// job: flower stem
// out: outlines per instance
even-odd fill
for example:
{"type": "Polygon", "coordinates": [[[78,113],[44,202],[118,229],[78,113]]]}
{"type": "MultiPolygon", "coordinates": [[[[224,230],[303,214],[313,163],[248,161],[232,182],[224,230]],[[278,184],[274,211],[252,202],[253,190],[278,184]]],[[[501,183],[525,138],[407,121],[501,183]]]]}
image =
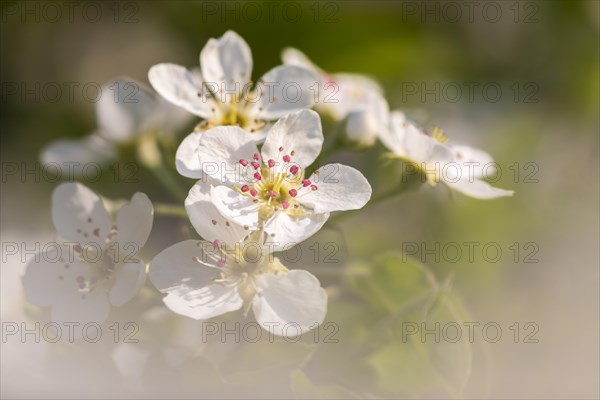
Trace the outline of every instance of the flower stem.
{"type": "Polygon", "coordinates": [[[156,177],[160,182],[177,200],[182,202],[186,198],[188,194],[186,189],[181,186],[170,171],[161,163],[160,165],[150,168],[150,170],[156,177]]]}
{"type": "Polygon", "coordinates": [[[182,206],[170,204],[160,203],[154,203],[154,211],[156,215],[173,217],[177,217],[187,219],[188,217],[187,213],[184,207],[182,206]]]}
{"type": "Polygon", "coordinates": [[[167,167],[164,161],[161,153],[156,135],[149,134],[143,136],[138,143],[138,151],[137,155],[139,160],[148,170],[152,172],[161,184],[173,195],[175,199],[182,202],[187,196],[187,190],[178,183],[177,179],[167,167]]]}

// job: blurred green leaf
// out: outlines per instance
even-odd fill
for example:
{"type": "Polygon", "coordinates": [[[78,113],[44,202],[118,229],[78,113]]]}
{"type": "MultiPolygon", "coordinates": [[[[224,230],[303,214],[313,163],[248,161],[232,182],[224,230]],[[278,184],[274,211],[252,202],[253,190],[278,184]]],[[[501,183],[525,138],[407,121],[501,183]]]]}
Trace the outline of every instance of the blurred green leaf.
{"type": "Polygon", "coordinates": [[[401,394],[410,397],[433,396],[435,392],[447,396],[460,397],[471,376],[472,364],[472,350],[463,323],[468,320],[466,311],[460,300],[450,289],[448,284],[440,285],[430,271],[422,264],[399,253],[391,253],[376,258],[372,263],[356,264],[351,268],[368,269],[367,273],[356,276],[348,280],[350,288],[356,293],[374,310],[384,316],[373,326],[356,356],[363,358],[376,374],[375,392],[385,396],[401,394]],[[426,331],[435,333],[422,334],[426,331]]]}
{"type": "Polygon", "coordinates": [[[371,264],[354,264],[351,268],[361,270],[364,274],[353,274],[348,283],[352,290],[356,292],[365,302],[374,308],[393,312],[404,306],[410,301],[433,290],[437,285],[434,275],[420,263],[404,255],[396,253],[390,253],[379,257],[371,264]]]}

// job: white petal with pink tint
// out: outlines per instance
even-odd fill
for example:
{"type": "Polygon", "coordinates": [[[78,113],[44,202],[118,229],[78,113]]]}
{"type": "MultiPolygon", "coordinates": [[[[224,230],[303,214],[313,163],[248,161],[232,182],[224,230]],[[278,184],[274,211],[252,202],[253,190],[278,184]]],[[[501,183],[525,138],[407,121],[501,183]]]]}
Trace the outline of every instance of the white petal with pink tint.
{"type": "Polygon", "coordinates": [[[114,226],[100,198],[88,188],[78,183],[64,183],[55,188],[52,198],[52,216],[57,230],[68,242],[54,246],[49,245],[45,252],[37,255],[29,263],[23,281],[29,301],[42,306],[51,306],[53,322],[94,322],[101,324],[109,313],[110,303],[119,306],[133,299],[145,282],[146,265],[138,256],[140,249],[146,241],[152,228],[153,207],[146,195],[136,192],[131,201],[120,209],[114,226]]]}
{"type": "Polygon", "coordinates": [[[213,282],[219,275],[218,267],[212,267],[207,265],[214,265],[214,255],[208,253],[204,246],[206,242],[188,240],[174,245],[164,250],[150,262],[150,278],[153,284],[163,293],[168,295],[162,300],[172,311],[196,319],[205,319],[241,308],[243,302],[237,292],[236,287],[227,287],[213,282]]]}
{"type": "Polygon", "coordinates": [[[63,183],[54,190],[52,197],[52,217],[54,225],[57,230],[64,238],[84,244],[94,242],[104,246],[104,241],[108,235],[112,225],[109,215],[101,199],[93,192],[85,186],[78,183],[63,183]]]}

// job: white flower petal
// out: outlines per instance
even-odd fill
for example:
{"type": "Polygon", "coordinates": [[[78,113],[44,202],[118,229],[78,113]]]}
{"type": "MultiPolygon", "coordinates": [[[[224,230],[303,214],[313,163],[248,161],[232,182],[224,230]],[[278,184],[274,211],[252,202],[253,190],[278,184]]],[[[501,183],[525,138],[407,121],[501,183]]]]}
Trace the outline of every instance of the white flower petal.
{"type": "Polygon", "coordinates": [[[451,164],[459,165],[454,161],[454,157],[450,149],[447,145],[434,141],[430,149],[428,157],[427,163],[434,164],[438,163],[443,170],[444,165],[451,164]]]}
{"type": "Polygon", "coordinates": [[[480,199],[494,199],[499,197],[512,196],[515,191],[492,187],[489,183],[479,179],[461,179],[456,182],[442,181],[452,189],[462,193],[470,197],[480,199]]]}
{"type": "Polygon", "coordinates": [[[367,108],[361,110],[350,112],[348,118],[346,129],[346,132],[348,139],[362,146],[370,146],[374,144],[378,133],[378,124],[373,113],[367,108]]]}
{"type": "Polygon", "coordinates": [[[193,132],[186,136],[177,148],[176,155],[176,170],[183,176],[190,178],[198,179],[203,176],[200,164],[200,160],[198,155],[199,143],[203,133],[199,132],[193,132]]]}
{"type": "Polygon", "coordinates": [[[405,125],[403,140],[404,151],[409,159],[419,163],[428,162],[431,160],[431,156],[434,151],[434,147],[441,145],[436,140],[422,132],[414,125],[409,123],[405,125]]]}
{"type": "Polygon", "coordinates": [[[233,311],[238,310],[242,307],[243,301],[238,292],[235,286],[230,287],[217,284],[211,284],[201,288],[190,288],[183,290],[171,291],[163,300],[169,309],[179,314],[198,320],[202,320],[207,319],[233,311]]]}
{"type": "Polygon", "coordinates": [[[382,129],[379,133],[379,138],[386,147],[397,156],[406,158],[407,156],[404,144],[405,131],[408,123],[404,114],[399,111],[394,111],[390,113],[387,103],[384,99],[385,105],[385,109],[383,104],[380,109],[380,118],[384,119],[384,123],[387,127],[387,129],[382,129]]]}
{"type": "Polygon", "coordinates": [[[254,172],[255,172],[251,166],[244,167],[239,163],[240,159],[251,159],[253,155],[258,152],[253,135],[236,126],[221,126],[209,130],[202,134],[196,151],[198,158],[200,168],[209,176],[220,182],[225,182],[234,184],[251,180],[254,172]]]}
{"type": "Polygon", "coordinates": [[[335,211],[352,210],[362,208],[370,199],[372,192],[371,186],[362,173],[351,167],[340,164],[327,164],[319,169],[318,173],[313,174],[309,180],[317,184],[319,190],[314,190],[299,198],[300,203],[313,209],[315,213],[325,213],[335,211]]]}
{"type": "Polygon", "coordinates": [[[282,118],[268,131],[266,140],[261,150],[263,161],[272,159],[283,164],[282,156],[290,155],[293,150],[296,154],[291,157],[291,163],[297,164],[302,168],[310,166],[320,153],[324,139],[319,115],[315,112],[311,110],[303,110],[289,114],[282,118]],[[283,151],[278,150],[283,147],[283,151]]]}
{"type": "Polygon", "coordinates": [[[389,107],[385,99],[380,95],[373,92],[367,104],[349,113],[346,129],[347,136],[350,140],[354,141],[363,146],[369,146],[373,145],[378,135],[381,135],[387,138],[389,135],[389,120],[390,118],[389,107]]]}
{"type": "Polygon", "coordinates": [[[251,104],[257,117],[261,119],[274,119],[282,117],[289,113],[303,109],[312,107],[314,100],[315,83],[319,84],[320,80],[318,75],[307,69],[295,66],[283,65],[274,68],[267,72],[258,82],[255,96],[258,96],[258,100],[251,104]]]}
{"type": "Polygon", "coordinates": [[[66,239],[79,242],[83,244],[94,242],[103,246],[105,239],[108,235],[112,226],[110,218],[101,200],[97,195],[84,185],[77,183],[64,183],[56,187],[52,195],[52,217],[54,225],[59,234],[66,239]]]}
{"type": "Polygon", "coordinates": [[[192,224],[199,235],[206,240],[212,242],[218,239],[225,243],[236,243],[240,241],[247,235],[247,231],[241,226],[234,222],[224,218],[211,200],[211,185],[207,180],[211,178],[201,178],[190,190],[185,202],[186,211],[192,224]]]}
{"type": "Polygon", "coordinates": [[[426,134],[414,124],[410,122],[404,122],[401,126],[397,126],[400,121],[394,121],[394,117],[392,120],[392,126],[397,128],[396,135],[401,143],[396,147],[400,147],[394,152],[399,156],[415,163],[421,166],[424,164],[439,164],[441,169],[445,164],[454,162],[454,156],[448,146],[441,143],[432,137],[426,134]]]}
{"type": "Polygon", "coordinates": [[[327,296],[316,277],[306,271],[300,270],[292,270],[286,273],[276,274],[266,274],[260,277],[261,292],[253,297],[253,309],[257,322],[265,329],[270,331],[279,336],[294,337],[300,333],[306,332],[314,328],[324,320],[327,307],[327,296]]]}
{"type": "Polygon", "coordinates": [[[315,105],[318,110],[332,115],[336,120],[340,120],[344,118],[351,112],[369,105],[373,98],[378,97],[383,97],[381,89],[377,83],[369,77],[358,74],[339,73],[325,76],[326,81],[320,89],[320,97],[319,102],[315,105]]]}
{"type": "Polygon", "coordinates": [[[84,174],[96,174],[102,164],[106,164],[107,162],[115,157],[115,151],[112,145],[98,134],[95,133],[80,139],[60,139],[52,142],[43,148],[40,155],[41,161],[50,173],[59,175],[66,178],[79,177],[84,174]]]}
{"type": "Polygon", "coordinates": [[[333,75],[334,80],[338,82],[342,86],[341,90],[345,91],[354,96],[354,100],[365,99],[364,95],[370,92],[373,92],[383,96],[383,91],[380,85],[375,80],[368,76],[362,74],[348,73],[337,73],[333,75]]]}
{"type": "MultiPolygon", "coordinates": [[[[200,53],[200,64],[203,77],[205,82],[210,85],[216,85],[216,96],[220,98],[224,89],[230,93],[234,91],[239,95],[246,84],[250,81],[253,63],[251,51],[247,43],[236,33],[232,31],[227,31],[220,39],[210,38],[200,53]]],[[[227,98],[220,101],[227,102],[227,98]]]]}
{"type": "Polygon", "coordinates": [[[250,197],[235,191],[223,185],[219,185],[211,188],[211,198],[213,203],[224,217],[242,226],[246,226],[250,229],[258,229],[258,214],[259,206],[254,203],[254,199],[250,197]]]}
{"type": "Polygon", "coordinates": [[[151,261],[149,269],[149,277],[151,281],[158,290],[164,293],[181,289],[202,287],[211,283],[213,279],[217,277],[220,272],[215,268],[207,267],[194,260],[197,256],[199,260],[210,263],[213,253],[211,253],[212,248],[207,248],[207,242],[196,240],[187,240],[175,244],[162,251],[151,261]]]}
{"type": "Polygon", "coordinates": [[[54,246],[49,246],[46,252],[36,254],[29,262],[25,273],[23,277],[23,286],[28,300],[32,303],[39,306],[50,306],[56,302],[63,294],[69,291],[77,291],[76,276],[81,275],[86,276],[89,272],[89,267],[76,261],[70,255],[74,253],[64,246],[54,246]]]}
{"type": "Polygon", "coordinates": [[[146,131],[160,122],[160,113],[156,112],[159,106],[159,101],[155,94],[144,85],[130,78],[122,77],[109,82],[102,86],[102,94],[100,99],[96,104],[96,112],[100,135],[114,142],[126,142],[132,140],[137,135],[146,131]]]}
{"type": "Polygon", "coordinates": [[[114,306],[120,306],[130,301],[139,291],[143,287],[146,280],[146,264],[142,261],[137,262],[128,262],[119,266],[117,272],[116,270],[115,282],[109,293],[109,301],[114,306]]]}
{"type": "Polygon", "coordinates": [[[152,66],[148,73],[149,80],[155,90],[168,101],[202,118],[206,118],[210,117],[212,113],[211,108],[214,107],[214,99],[207,93],[203,97],[203,84],[198,74],[196,74],[182,66],[169,63],[163,63],[152,66]]]}
{"type": "Polygon", "coordinates": [[[284,212],[277,212],[265,225],[265,231],[268,235],[268,241],[272,244],[274,251],[286,250],[307,239],[320,230],[329,217],[329,213],[321,214],[312,214],[301,217],[291,216],[284,212]]]}
{"type": "Polygon", "coordinates": [[[350,113],[369,105],[371,99],[377,96],[382,98],[383,92],[380,86],[376,81],[365,75],[348,73],[339,73],[331,75],[327,73],[315,64],[304,54],[300,51],[294,48],[286,48],[282,53],[282,59],[285,65],[292,65],[306,68],[318,74],[320,79],[319,90],[319,97],[318,101],[315,105],[315,109],[321,112],[332,115],[336,120],[340,120],[344,118],[350,113]]]}
{"type": "Polygon", "coordinates": [[[316,73],[322,73],[322,70],[311,61],[306,55],[296,48],[288,47],[283,50],[282,55],[282,60],[285,65],[290,65],[302,67],[310,70],[316,73]]]}
{"type": "MultiPolygon", "coordinates": [[[[100,287],[88,293],[81,293],[77,291],[67,291],[54,303],[51,313],[51,320],[60,324],[67,322],[77,322],[83,325],[90,323],[102,324],[108,316],[110,311],[110,306],[106,292],[100,287]]],[[[89,335],[95,335],[97,331],[91,330],[89,335]]],[[[76,333],[82,329],[75,329],[76,333]]]]}
{"type": "Polygon", "coordinates": [[[122,206],[117,215],[116,226],[117,224],[117,241],[124,254],[132,254],[132,250],[137,249],[133,253],[137,255],[144,245],[150,234],[153,222],[153,207],[151,201],[144,193],[136,192],[129,203],[122,206]]]}
{"type": "Polygon", "coordinates": [[[477,178],[482,178],[484,174],[493,175],[496,171],[493,159],[488,153],[482,150],[463,145],[449,145],[450,148],[454,155],[455,161],[461,164],[465,173],[469,173],[477,178]]]}
{"type": "Polygon", "coordinates": [[[212,282],[219,274],[218,268],[214,268],[203,265],[193,259],[197,257],[200,261],[210,263],[214,256],[206,246],[207,242],[188,240],[174,245],[164,250],[153,259],[150,265],[150,278],[156,288],[167,295],[163,300],[172,311],[196,319],[205,319],[241,308],[243,302],[235,287],[226,287],[212,282]]]}

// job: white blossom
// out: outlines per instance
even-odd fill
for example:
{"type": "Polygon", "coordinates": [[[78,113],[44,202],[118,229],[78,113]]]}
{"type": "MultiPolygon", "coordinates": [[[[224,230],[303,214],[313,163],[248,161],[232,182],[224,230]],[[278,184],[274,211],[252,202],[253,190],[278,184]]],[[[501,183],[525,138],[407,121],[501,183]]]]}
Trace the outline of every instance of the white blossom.
{"type": "Polygon", "coordinates": [[[81,176],[85,173],[90,164],[105,164],[116,158],[119,145],[132,142],[146,134],[165,135],[170,135],[188,121],[189,115],[183,111],[162,99],[144,85],[128,77],[120,77],[108,82],[101,86],[100,97],[96,104],[96,117],[98,126],[96,131],[80,139],[60,139],[50,143],[42,151],[40,157],[43,164],[47,166],[52,165],[61,169],[62,173],[71,178],[81,176]]]}
{"type": "Polygon", "coordinates": [[[314,328],[323,321],[326,313],[327,296],[316,277],[304,270],[288,270],[277,257],[272,256],[273,246],[267,246],[262,232],[253,232],[243,242],[227,243],[217,240],[213,242],[190,240],[178,243],[164,250],[151,261],[149,274],[151,281],[161,292],[167,294],[162,301],[174,312],[199,320],[209,319],[233,311],[242,309],[246,315],[251,308],[257,321],[265,330],[280,336],[290,335],[295,336],[314,328]]]}
{"type": "Polygon", "coordinates": [[[154,65],[149,71],[149,79],[154,88],[167,100],[202,118],[203,122],[198,125],[197,130],[203,130],[222,125],[236,125],[254,134],[255,140],[264,139],[265,132],[271,122],[291,112],[312,107],[313,97],[310,87],[319,79],[314,73],[305,68],[294,66],[277,66],[261,77],[255,86],[251,80],[253,62],[250,47],[239,35],[232,31],[227,31],[220,39],[210,38],[200,53],[200,73],[195,73],[182,66],[168,63],[154,65]]]}
{"type": "Polygon", "coordinates": [[[370,146],[374,144],[378,133],[377,111],[372,105],[383,98],[383,92],[379,84],[368,76],[350,73],[341,73],[329,74],[316,65],[302,52],[293,48],[286,48],[282,54],[283,64],[300,66],[311,70],[320,77],[318,89],[318,100],[314,107],[317,111],[332,116],[335,120],[340,121],[347,118],[345,130],[348,139],[362,146],[370,146]]]}
{"type": "Polygon", "coordinates": [[[146,265],[138,256],[152,229],[153,206],[144,193],[136,193],[128,204],[124,205],[118,212],[114,224],[100,198],[88,188],[78,183],[63,183],[55,189],[52,198],[52,218],[56,229],[64,241],[45,246],[46,251],[36,255],[28,265],[23,281],[27,297],[35,305],[52,307],[52,320],[56,322],[72,322],[87,321],[101,323],[106,319],[111,306],[121,306],[133,298],[145,282],[146,265]]]}
{"type": "Polygon", "coordinates": [[[379,138],[391,150],[393,155],[410,163],[420,172],[424,174],[430,186],[435,186],[441,182],[449,188],[474,198],[483,199],[491,199],[513,195],[513,191],[493,187],[484,180],[486,174],[493,174],[495,170],[492,157],[484,151],[466,146],[452,144],[439,128],[435,128],[429,133],[424,132],[414,124],[406,119],[403,113],[397,111],[387,114],[387,103],[379,103],[380,123],[387,128],[381,128],[379,138]]]}
{"type": "MultiPolygon", "coordinates": [[[[217,127],[203,133],[193,133],[182,142],[177,153],[177,168],[182,175],[200,180],[195,191],[210,197],[212,203],[227,220],[248,230],[264,229],[274,241],[284,246],[304,240],[319,230],[328,218],[331,212],[358,209],[364,206],[371,196],[371,187],[363,175],[354,168],[339,164],[328,164],[321,167],[308,178],[304,176],[304,170],[314,162],[321,150],[323,138],[319,116],[314,111],[302,110],[280,119],[268,132],[264,145],[259,153],[252,136],[238,127],[217,127]]],[[[201,228],[198,232],[206,238],[201,228]]]]}

